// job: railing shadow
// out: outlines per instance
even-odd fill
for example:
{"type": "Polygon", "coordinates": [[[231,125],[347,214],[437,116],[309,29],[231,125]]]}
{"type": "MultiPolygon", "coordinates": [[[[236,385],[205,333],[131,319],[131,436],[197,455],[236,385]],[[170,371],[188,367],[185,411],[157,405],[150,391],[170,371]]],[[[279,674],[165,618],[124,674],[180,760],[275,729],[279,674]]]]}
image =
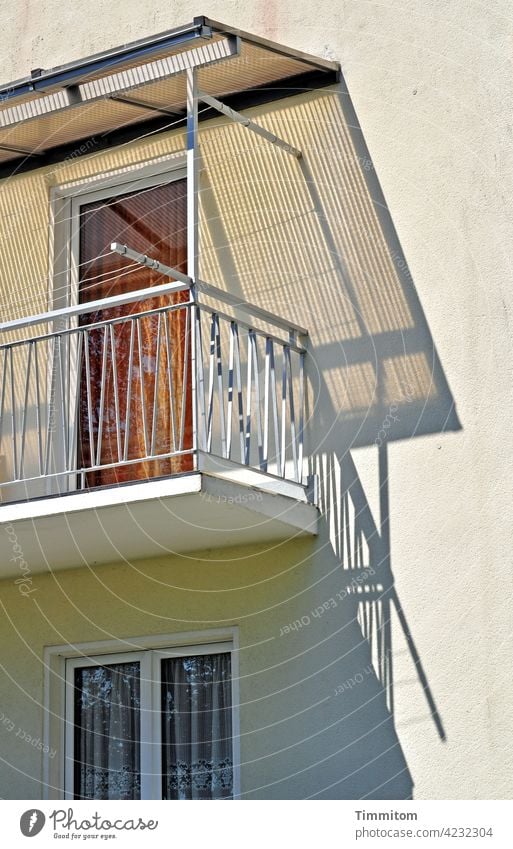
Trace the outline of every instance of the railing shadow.
{"type": "MultiPolygon", "coordinates": [[[[338,479],[333,487],[342,493],[340,514],[342,520],[333,537],[335,551],[347,579],[348,603],[352,604],[363,635],[368,642],[371,660],[384,692],[387,706],[393,721],[394,713],[394,697],[392,623],[394,616],[405,641],[431,716],[441,740],[446,740],[445,730],[404,610],[395,586],[391,563],[391,550],[389,532],[390,523],[388,479],[387,446],[382,446],[379,457],[380,517],[379,527],[374,520],[351,454],[347,452],[342,458],[331,457],[327,479],[338,479]]],[[[324,518],[328,523],[335,508],[329,497],[329,492],[321,492],[324,518]]]]}

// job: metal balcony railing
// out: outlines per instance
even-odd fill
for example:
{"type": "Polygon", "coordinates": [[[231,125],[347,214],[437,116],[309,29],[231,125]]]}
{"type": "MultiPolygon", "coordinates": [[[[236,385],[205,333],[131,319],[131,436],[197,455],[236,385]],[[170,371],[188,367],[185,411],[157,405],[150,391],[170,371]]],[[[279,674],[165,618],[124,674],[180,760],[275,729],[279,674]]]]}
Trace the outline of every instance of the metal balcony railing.
{"type": "Polygon", "coordinates": [[[303,461],[305,347],[300,343],[305,330],[205,284],[197,284],[195,295],[185,284],[177,295],[169,284],[6,323],[0,329],[10,337],[0,348],[0,493],[4,501],[23,500],[42,496],[187,472],[201,468],[201,458],[209,455],[219,466],[237,464],[301,484],[303,461]],[[241,320],[240,310],[252,317],[241,320]]]}

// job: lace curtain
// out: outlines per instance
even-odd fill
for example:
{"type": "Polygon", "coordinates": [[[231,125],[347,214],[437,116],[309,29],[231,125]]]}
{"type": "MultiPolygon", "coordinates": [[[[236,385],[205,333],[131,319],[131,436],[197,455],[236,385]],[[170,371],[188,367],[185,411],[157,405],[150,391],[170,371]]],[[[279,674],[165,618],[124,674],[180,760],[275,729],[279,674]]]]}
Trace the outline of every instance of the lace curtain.
{"type": "Polygon", "coordinates": [[[140,798],[140,749],[139,738],[140,716],[140,674],[138,661],[101,666],[81,668],[75,671],[75,799],[97,799],[124,800],[140,798]]]}
{"type": "Polygon", "coordinates": [[[228,652],[201,656],[176,658],[162,661],[162,747],[163,769],[163,799],[227,799],[233,796],[232,732],[231,709],[231,660],[228,652]]]}
{"type": "MultiPolygon", "coordinates": [[[[233,797],[231,674],[231,657],[229,653],[219,653],[161,660],[162,785],[162,799],[228,799],[233,797]]],[[[139,661],[134,661],[75,669],[74,797],[78,799],[125,800],[141,798],[140,749],[141,686],[139,661]]],[[[142,687],[151,687],[151,681],[143,681],[142,687]]]]}

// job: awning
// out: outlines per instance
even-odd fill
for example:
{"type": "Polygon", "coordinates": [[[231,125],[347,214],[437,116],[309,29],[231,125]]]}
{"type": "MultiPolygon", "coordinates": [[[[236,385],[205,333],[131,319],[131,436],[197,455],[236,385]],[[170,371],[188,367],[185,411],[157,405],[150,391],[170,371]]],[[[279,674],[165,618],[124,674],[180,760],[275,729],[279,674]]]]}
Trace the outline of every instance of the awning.
{"type": "Polygon", "coordinates": [[[224,99],[245,93],[259,94],[270,89],[276,96],[297,81],[297,90],[301,89],[300,81],[313,72],[326,83],[333,82],[339,70],[338,63],[310,56],[202,17],[191,24],[50,70],[36,69],[28,77],[0,87],[0,166],[3,174],[43,164],[49,153],[65,155],[70,146],[91,137],[106,137],[123,129],[137,128],[149,118],[158,119],[160,128],[177,125],[186,113],[185,70],[197,67],[199,86],[206,94],[224,99]]]}

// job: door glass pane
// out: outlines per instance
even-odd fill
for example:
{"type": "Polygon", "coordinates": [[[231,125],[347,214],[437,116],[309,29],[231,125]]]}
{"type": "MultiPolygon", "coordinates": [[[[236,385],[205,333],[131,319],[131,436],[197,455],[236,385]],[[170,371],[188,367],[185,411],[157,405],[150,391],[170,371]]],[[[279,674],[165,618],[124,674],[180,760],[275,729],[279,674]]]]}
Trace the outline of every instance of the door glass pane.
{"type": "MultiPolygon", "coordinates": [[[[187,308],[150,315],[139,314],[188,301],[188,291],[165,297],[161,296],[114,308],[99,309],[82,317],[81,326],[127,317],[127,320],[91,329],[84,344],[79,407],[79,468],[103,467],[88,472],[81,482],[88,487],[112,484],[187,471],[192,468],[191,455],[177,454],[192,446],[192,410],[190,386],[190,356],[187,352],[187,308]]],[[[176,181],[83,205],[80,214],[80,269],[79,300],[84,303],[169,282],[169,278],[110,251],[110,242],[117,241],[181,271],[186,271],[186,180],[176,181]]]]}
{"type": "Polygon", "coordinates": [[[224,799],[233,797],[232,721],[231,708],[231,658],[229,653],[167,659],[162,661],[162,727],[163,799],[224,799]]]}
{"type": "Polygon", "coordinates": [[[74,675],[75,701],[74,766],[74,799],[103,799],[120,800],[140,798],[140,667],[137,661],[76,669],[74,675]]]}

